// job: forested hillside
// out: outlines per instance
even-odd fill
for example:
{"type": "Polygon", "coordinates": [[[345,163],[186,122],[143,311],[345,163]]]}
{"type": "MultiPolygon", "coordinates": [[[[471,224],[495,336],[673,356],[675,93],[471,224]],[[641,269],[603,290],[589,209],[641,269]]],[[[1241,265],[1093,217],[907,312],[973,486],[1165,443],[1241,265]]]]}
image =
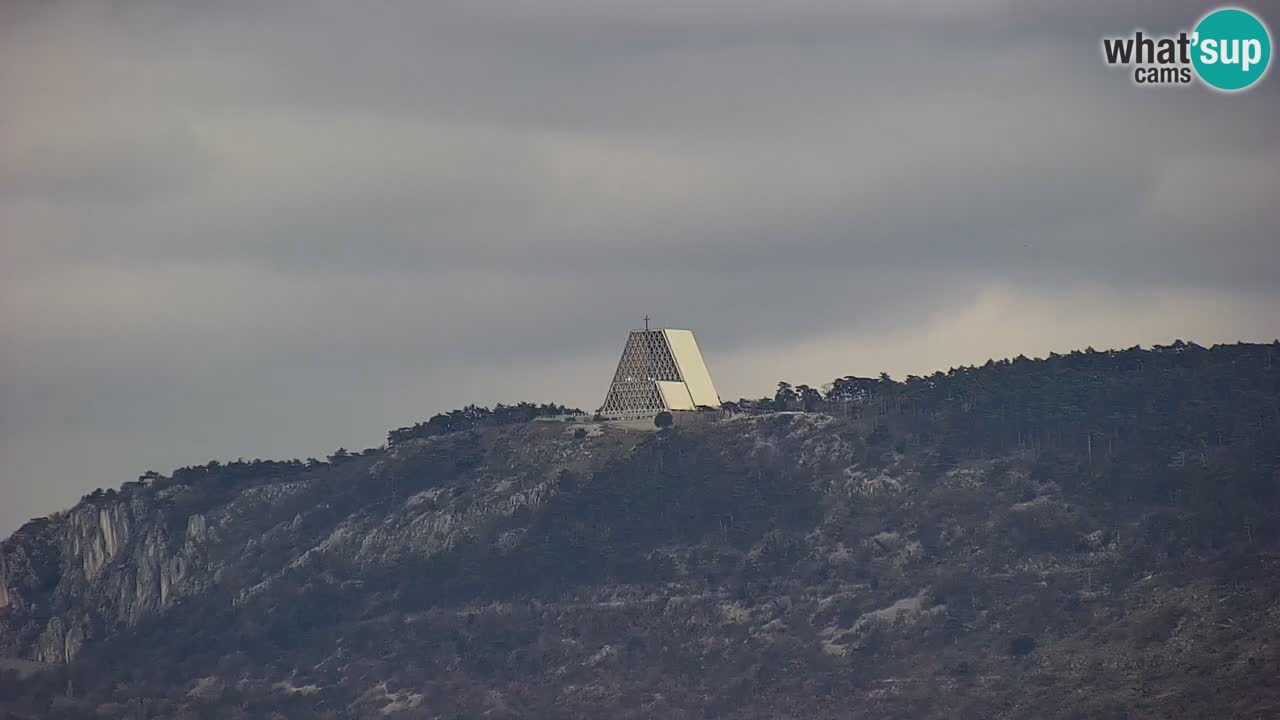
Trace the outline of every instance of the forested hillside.
{"type": "Polygon", "coordinates": [[[0,545],[0,656],[44,662],[0,665],[0,717],[33,718],[653,718],[1268,718],[1280,714],[1280,344],[1203,347],[1180,342],[1168,347],[1021,358],[904,379],[845,377],[821,389],[781,383],[775,397],[735,402],[719,422],[638,433],[595,423],[546,420],[566,410],[555,405],[464,409],[391,433],[387,447],[307,461],[241,461],[156,473],[88,497],[67,512],[29,523],[0,545]]]}

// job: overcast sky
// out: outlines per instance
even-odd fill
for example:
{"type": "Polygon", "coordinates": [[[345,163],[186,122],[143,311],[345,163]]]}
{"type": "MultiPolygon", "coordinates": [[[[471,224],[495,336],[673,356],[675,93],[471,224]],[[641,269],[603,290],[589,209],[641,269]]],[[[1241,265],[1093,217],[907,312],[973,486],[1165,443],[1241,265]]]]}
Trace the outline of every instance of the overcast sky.
{"type": "MultiPolygon", "coordinates": [[[[555,401],[593,409],[601,402],[627,330],[649,313],[656,324],[694,329],[723,398],[769,395],[778,380],[820,384],[842,374],[903,376],[1014,355],[1171,342],[1271,341],[1280,332],[1280,83],[1274,70],[1255,90],[1229,97],[1199,87],[1144,89],[1101,61],[1101,36],[1186,30],[1212,5],[1181,0],[1048,2],[981,0],[550,0],[190,2],[171,0],[3,0],[0,4],[0,534],[144,472],[217,459],[315,456],[382,443],[386,431],[468,403],[555,401]]],[[[1280,4],[1255,4],[1275,24],[1280,4]]]]}

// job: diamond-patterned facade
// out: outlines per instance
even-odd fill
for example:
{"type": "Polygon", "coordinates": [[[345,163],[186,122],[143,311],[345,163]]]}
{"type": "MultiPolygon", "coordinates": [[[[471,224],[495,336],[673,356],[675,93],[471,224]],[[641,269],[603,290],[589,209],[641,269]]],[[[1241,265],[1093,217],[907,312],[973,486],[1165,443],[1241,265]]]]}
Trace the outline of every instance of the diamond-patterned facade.
{"type": "Polygon", "coordinates": [[[605,402],[598,412],[607,416],[637,416],[654,415],[666,409],[657,385],[658,381],[684,382],[665,334],[662,330],[637,330],[630,333],[605,402]]]}

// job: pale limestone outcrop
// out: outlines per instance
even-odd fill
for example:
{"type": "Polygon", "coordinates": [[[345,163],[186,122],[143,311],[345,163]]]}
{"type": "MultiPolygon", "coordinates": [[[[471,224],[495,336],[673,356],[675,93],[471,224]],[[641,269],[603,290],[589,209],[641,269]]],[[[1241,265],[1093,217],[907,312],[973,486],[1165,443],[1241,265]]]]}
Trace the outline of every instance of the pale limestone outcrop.
{"type": "Polygon", "coordinates": [[[5,560],[3,554],[0,554],[0,609],[7,608],[10,604],[10,597],[8,591],[8,578],[5,560]]]}
{"type": "Polygon", "coordinates": [[[114,504],[98,508],[90,506],[73,511],[69,519],[70,531],[72,535],[71,553],[79,558],[85,580],[91,580],[99,574],[104,566],[114,558],[128,541],[130,532],[130,519],[124,504],[114,504]]]}
{"type": "Polygon", "coordinates": [[[51,663],[69,662],[78,655],[85,642],[87,622],[82,618],[74,620],[64,620],[60,617],[54,617],[50,621],[36,643],[34,659],[40,662],[51,663]]]}
{"type": "Polygon", "coordinates": [[[44,662],[64,662],[76,657],[86,641],[100,635],[104,627],[131,626],[151,614],[170,608],[178,598],[196,593],[209,582],[194,578],[207,570],[204,548],[212,533],[203,514],[189,516],[183,536],[172,541],[153,501],[137,495],[108,502],[85,502],[65,514],[51,518],[44,531],[16,542],[8,542],[0,554],[0,608],[11,607],[18,612],[0,626],[0,654],[20,655],[44,662]],[[56,584],[49,587],[50,574],[57,570],[56,584]],[[48,618],[33,626],[41,615],[48,618]],[[42,558],[34,566],[31,558],[42,558]],[[83,612],[70,612],[76,606],[83,612]]]}

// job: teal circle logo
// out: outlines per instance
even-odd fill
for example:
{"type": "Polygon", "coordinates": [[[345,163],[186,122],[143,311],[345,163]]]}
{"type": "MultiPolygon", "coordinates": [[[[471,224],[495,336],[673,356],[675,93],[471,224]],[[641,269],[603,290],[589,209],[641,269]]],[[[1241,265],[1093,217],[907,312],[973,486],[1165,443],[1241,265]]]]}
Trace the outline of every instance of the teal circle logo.
{"type": "Polygon", "coordinates": [[[1192,63],[1201,80],[1211,87],[1224,91],[1238,91],[1249,87],[1262,78],[1268,67],[1271,55],[1271,39],[1267,28],[1261,20],[1250,12],[1236,8],[1222,8],[1209,13],[1194,27],[1192,63]]]}

